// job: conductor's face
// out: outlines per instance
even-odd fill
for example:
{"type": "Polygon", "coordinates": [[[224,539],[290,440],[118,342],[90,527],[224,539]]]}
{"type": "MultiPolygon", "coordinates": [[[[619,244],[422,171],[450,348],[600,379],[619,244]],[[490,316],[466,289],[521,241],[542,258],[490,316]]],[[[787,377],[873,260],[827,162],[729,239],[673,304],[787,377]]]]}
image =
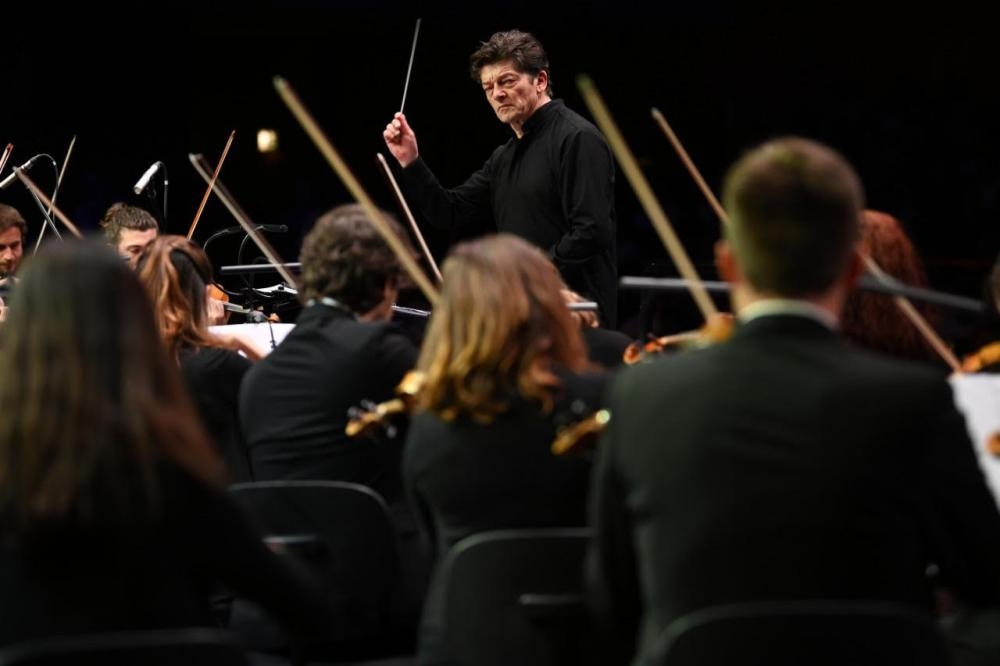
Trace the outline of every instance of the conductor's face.
{"type": "Polygon", "coordinates": [[[547,91],[547,73],[543,71],[534,76],[518,71],[513,61],[509,60],[484,66],[480,72],[482,89],[500,121],[511,126],[520,137],[523,123],[541,106],[550,100],[547,91]]]}

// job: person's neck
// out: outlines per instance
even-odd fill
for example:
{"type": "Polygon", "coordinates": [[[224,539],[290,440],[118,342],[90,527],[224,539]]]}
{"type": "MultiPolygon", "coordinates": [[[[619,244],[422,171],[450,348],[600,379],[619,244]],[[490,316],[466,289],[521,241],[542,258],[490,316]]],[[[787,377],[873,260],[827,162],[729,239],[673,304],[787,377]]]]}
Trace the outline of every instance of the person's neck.
{"type": "Polygon", "coordinates": [[[834,288],[824,293],[810,296],[790,296],[768,291],[759,291],[746,284],[733,285],[731,296],[733,310],[738,315],[742,313],[749,307],[753,305],[758,307],[766,302],[779,302],[784,301],[794,304],[801,304],[816,311],[819,317],[837,326],[839,323],[846,293],[841,288],[834,288]]]}
{"type": "Polygon", "coordinates": [[[511,129],[515,132],[516,137],[519,139],[523,138],[523,127],[538,111],[541,108],[553,100],[547,94],[541,98],[539,103],[534,108],[529,116],[522,121],[518,122],[511,122],[510,125],[511,129]]]}

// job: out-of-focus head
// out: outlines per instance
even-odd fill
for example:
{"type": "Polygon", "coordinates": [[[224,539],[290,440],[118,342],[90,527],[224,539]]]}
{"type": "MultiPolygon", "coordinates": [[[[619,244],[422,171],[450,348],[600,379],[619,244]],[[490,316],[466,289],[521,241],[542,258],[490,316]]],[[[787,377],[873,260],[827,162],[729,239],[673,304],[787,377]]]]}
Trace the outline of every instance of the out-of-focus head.
{"type": "Polygon", "coordinates": [[[115,247],[121,257],[134,267],[145,246],[159,234],[159,228],[156,219],[147,211],[140,207],[132,206],[122,202],[117,202],[109,207],[103,216],[99,224],[108,243],[115,247]]]}
{"type": "Polygon", "coordinates": [[[746,280],[757,293],[788,297],[810,297],[826,294],[849,266],[858,236],[859,220],[864,198],[861,182],[851,165],[836,151],[816,141],[795,137],[786,137],[766,142],[739,159],[726,174],[723,191],[724,204],[730,218],[726,238],[746,280]]]}
{"type": "Polygon", "coordinates": [[[204,251],[186,237],[178,235],[161,235],[152,240],[139,256],[136,266],[141,281],[146,288],[154,307],[154,314],[159,331],[168,348],[175,350],[182,346],[199,347],[217,344],[207,333],[206,288],[212,281],[212,266],[204,251]]]}
{"type": "Polygon", "coordinates": [[[28,531],[40,520],[86,522],[98,519],[105,509],[119,516],[140,514],[156,502],[154,466],[158,460],[170,459],[205,479],[218,479],[221,467],[203,433],[178,376],[178,370],[166,354],[155,328],[150,304],[135,274],[103,243],[72,241],[46,245],[25,269],[0,338],[0,407],[5,418],[0,419],[0,523],[7,534],[28,531]]]}
{"type": "MultiPolygon", "coordinates": [[[[304,239],[300,254],[301,270],[300,298],[304,301],[329,297],[336,299],[360,316],[383,304],[388,289],[394,291],[401,286],[401,273],[400,262],[369,218],[364,208],[358,204],[349,204],[336,207],[321,216],[304,239]]],[[[380,211],[384,220],[407,245],[406,235],[389,212],[380,211]]]]}
{"type": "MultiPolygon", "coordinates": [[[[861,346],[909,359],[939,361],[940,357],[910,320],[892,303],[889,296],[854,288],[847,298],[841,320],[841,328],[845,336],[861,346]]],[[[923,263],[900,221],[888,213],[867,209],[862,212],[860,247],[884,272],[903,283],[915,287],[925,287],[927,282],[923,263]]],[[[932,320],[936,313],[922,304],[914,304],[924,317],[932,320]]]]}
{"type": "Polygon", "coordinates": [[[517,236],[498,234],[455,246],[444,263],[441,295],[431,318],[418,365],[428,381],[420,397],[421,405],[450,420],[462,414],[484,422],[505,409],[515,394],[551,405],[551,391],[560,383],[552,371],[555,366],[577,371],[586,366],[586,351],[577,322],[572,318],[561,290],[565,287],[555,266],[542,251],[517,236]]]}
{"type": "Polygon", "coordinates": [[[17,209],[5,204],[0,204],[0,278],[16,273],[22,260],[24,238],[27,231],[26,222],[17,209]]]}

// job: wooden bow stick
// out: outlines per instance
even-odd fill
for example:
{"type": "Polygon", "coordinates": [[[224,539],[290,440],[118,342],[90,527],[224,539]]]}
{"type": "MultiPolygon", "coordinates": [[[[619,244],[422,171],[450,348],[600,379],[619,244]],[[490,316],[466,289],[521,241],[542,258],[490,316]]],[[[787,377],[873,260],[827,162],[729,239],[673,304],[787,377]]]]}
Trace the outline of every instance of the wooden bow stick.
{"type": "MultiPolygon", "coordinates": [[[[678,154],[691,175],[724,225],[729,227],[729,218],[718,199],[707,185],[704,179],[662,114],[654,107],[651,114],[678,154]]],[[[918,330],[927,342],[956,373],[961,372],[961,365],[957,358],[907,298],[896,295],[893,299],[898,309],[918,330]]],[[[887,283],[889,277],[869,255],[863,253],[861,256],[867,270],[882,283],[887,283]]]]}
{"type": "Polygon", "coordinates": [[[226,143],[224,149],[211,177],[192,222],[187,233],[186,238],[191,240],[207,201],[212,191],[217,178],[231,146],[235,135],[235,130],[232,130],[226,143]]]}
{"type": "Polygon", "coordinates": [[[2,155],[0,155],[0,174],[3,170],[13,150],[13,143],[8,143],[2,155]]]}
{"type": "Polygon", "coordinates": [[[387,224],[379,210],[322,131],[316,122],[287,82],[282,77],[274,77],[274,84],[277,91],[309,136],[359,204],[364,208],[369,218],[398,259],[432,306],[437,305],[438,293],[414,258],[391,227],[387,224]]]}
{"type": "Polygon", "coordinates": [[[442,282],[442,276],[438,267],[418,227],[415,219],[408,205],[387,161],[381,153],[377,153],[377,160],[388,180],[397,200],[398,204],[406,217],[416,238],[433,273],[437,279],[438,283],[442,282]]]}
{"type": "Polygon", "coordinates": [[[291,274],[277,253],[267,240],[259,233],[256,227],[225,187],[221,180],[212,176],[209,172],[210,166],[201,154],[189,154],[189,160],[199,174],[231,213],[247,234],[282,277],[284,281],[294,288],[297,288],[297,281],[291,274]]]}
{"type": "Polygon", "coordinates": [[[72,234],[78,238],[83,238],[83,235],[78,228],[45,194],[19,167],[15,167],[13,171],[26,187],[46,206],[54,213],[72,234]]]}
{"type": "MultiPolygon", "coordinates": [[[[75,145],[76,135],[72,136],[66,155],[58,174],[56,183],[52,197],[52,204],[54,205],[71,155],[75,145]]],[[[46,231],[47,226],[43,224],[33,250],[33,254],[37,254],[46,231]]],[[[52,211],[51,206],[46,213],[51,216],[52,211]]]]}
{"type": "Polygon", "coordinates": [[[596,122],[606,137],[614,153],[648,216],[651,220],[673,261],[681,274],[689,282],[692,296],[706,321],[716,318],[719,312],[704,286],[665,213],[657,201],[637,162],[624,140],[595,86],[589,77],[582,75],[577,78],[577,85],[596,122]]]}

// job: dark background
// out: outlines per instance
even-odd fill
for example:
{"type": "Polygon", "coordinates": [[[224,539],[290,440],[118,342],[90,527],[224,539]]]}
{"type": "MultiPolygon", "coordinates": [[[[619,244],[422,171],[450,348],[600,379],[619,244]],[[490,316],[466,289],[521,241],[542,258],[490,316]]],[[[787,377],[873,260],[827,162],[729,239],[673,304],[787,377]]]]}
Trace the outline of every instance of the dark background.
{"type": "MultiPolygon", "coordinates": [[[[648,113],[653,105],[663,112],[716,192],[726,166],[760,140],[794,132],[836,146],[855,164],[866,186],[870,206],[894,214],[905,223],[928,268],[932,288],[976,297],[999,248],[1000,161],[996,153],[1000,95],[995,79],[998,51],[994,25],[982,15],[954,4],[894,12],[858,7],[703,2],[650,5],[631,2],[428,4],[289,0],[284,2],[85,5],[66,10],[39,3],[24,7],[22,19],[5,19],[5,98],[0,106],[0,143],[14,143],[13,165],[46,151],[61,164],[72,136],[78,137],[57,202],[80,227],[93,230],[104,208],[119,199],[159,209],[163,202],[132,195],[132,184],[157,159],[167,164],[168,232],[185,234],[206,187],[187,161],[187,153],[203,153],[214,166],[232,129],[238,134],[220,176],[255,223],[288,224],[290,232],[271,236],[283,258],[295,261],[302,235],[319,213],[350,197],[273,89],[274,75],[286,78],[379,205],[397,209],[374,158],[385,149],[380,132],[400,103],[415,20],[423,19],[405,111],[418,136],[421,152],[445,185],[461,183],[507,135],[467,73],[467,55],[494,31],[516,27],[536,33],[549,52],[556,95],[589,117],[573,79],[586,72],[596,83],[703,277],[716,277],[710,261],[719,223],[648,113]],[[281,151],[267,157],[256,152],[255,131],[263,126],[278,130],[281,151]]],[[[618,182],[620,274],[676,274],[625,178],[618,182]]],[[[200,241],[236,222],[213,197],[194,237],[200,241]]],[[[19,184],[0,192],[0,200],[17,206],[30,222],[32,245],[40,224],[39,212],[19,184]]],[[[686,293],[667,296],[677,315],[669,324],[681,327],[698,323],[686,293]]],[[[236,262],[239,236],[213,243],[209,253],[217,266],[236,262]]],[[[637,331],[638,293],[621,292],[622,328],[637,331]]],[[[424,231],[439,261],[453,241],[480,230],[454,234],[424,231]]],[[[43,189],[51,190],[56,175],[41,164],[30,174],[43,189]]]]}

